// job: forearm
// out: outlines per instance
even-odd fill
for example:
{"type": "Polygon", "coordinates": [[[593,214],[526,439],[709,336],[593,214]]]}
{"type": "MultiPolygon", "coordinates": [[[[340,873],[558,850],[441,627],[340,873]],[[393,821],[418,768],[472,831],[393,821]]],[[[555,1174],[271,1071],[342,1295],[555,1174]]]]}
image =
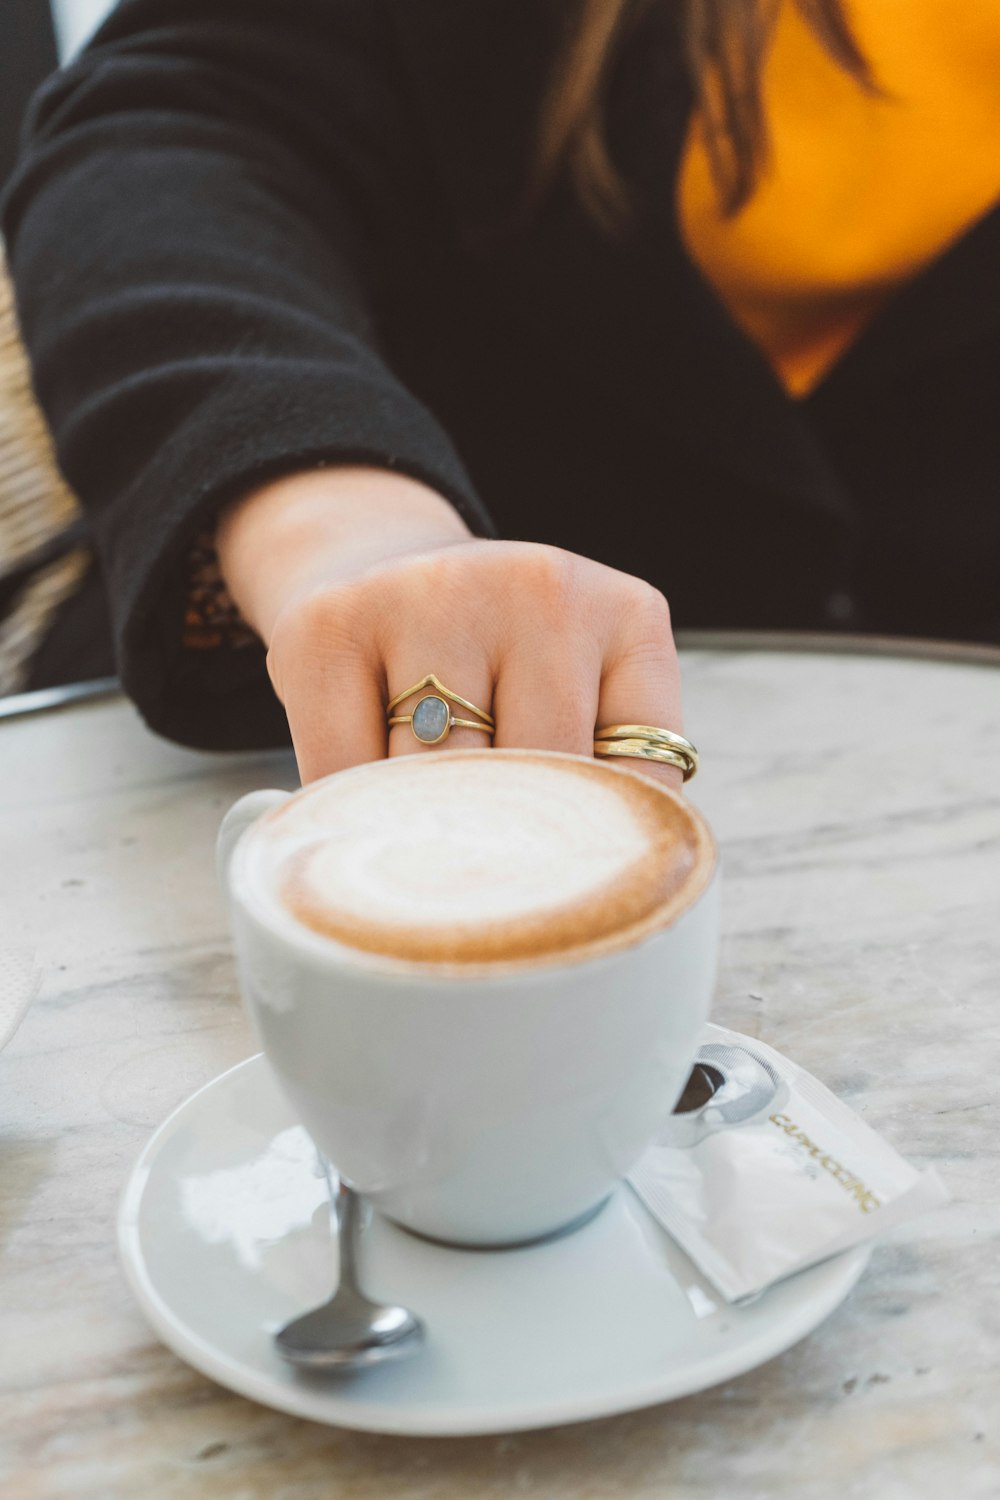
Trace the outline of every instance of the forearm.
{"type": "Polygon", "coordinates": [[[276,617],[288,600],[322,583],[331,584],[388,558],[469,539],[472,533],[452,505],[431,488],[407,476],[372,467],[340,466],[292,474],[258,487],[228,506],[219,518],[216,540],[220,566],[228,591],[249,624],[268,645],[276,617]]]}
{"type": "Polygon", "coordinates": [[[277,743],[285,732],[260,651],[188,650],[183,634],[193,549],[226,504],[270,476],[349,463],[419,474],[485,533],[492,529],[446,432],[396,374],[375,340],[384,265],[405,254],[406,226],[427,196],[408,94],[398,88],[388,8],[345,0],[290,0],[282,7],[228,0],[193,8],[183,0],[123,0],[94,46],[47,84],[33,113],[27,150],[3,207],[3,228],[16,282],[20,323],[32,357],[35,388],[57,445],[60,466],[88,514],[109,597],[120,677],[151,727],[184,743],[228,748],[277,743]]]}

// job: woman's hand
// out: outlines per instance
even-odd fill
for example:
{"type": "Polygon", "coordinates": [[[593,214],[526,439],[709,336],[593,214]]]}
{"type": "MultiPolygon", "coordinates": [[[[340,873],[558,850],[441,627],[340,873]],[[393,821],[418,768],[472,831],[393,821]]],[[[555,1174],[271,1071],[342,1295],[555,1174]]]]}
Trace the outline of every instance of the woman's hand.
{"type": "MultiPolygon", "coordinates": [[[[592,756],[595,725],[642,722],[682,731],[679,676],[666,599],[651,585],[592,560],[546,544],[475,539],[448,503],[419,484],[382,471],[343,469],[279,480],[226,514],[218,539],[223,573],[238,603],[268,645],[268,670],[286,710],[303,783],[371,758],[434,751],[418,742],[407,724],[387,729],[385,703],[431,671],[449,688],[493,714],[497,725],[492,745],[562,750],[592,756]]],[[[630,759],[624,765],[677,786],[682,775],[671,767],[630,759]]],[[[452,729],[445,747],[489,746],[491,737],[475,730],[452,729]]],[[[393,711],[411,712],[416,695],[393,711]]]]}

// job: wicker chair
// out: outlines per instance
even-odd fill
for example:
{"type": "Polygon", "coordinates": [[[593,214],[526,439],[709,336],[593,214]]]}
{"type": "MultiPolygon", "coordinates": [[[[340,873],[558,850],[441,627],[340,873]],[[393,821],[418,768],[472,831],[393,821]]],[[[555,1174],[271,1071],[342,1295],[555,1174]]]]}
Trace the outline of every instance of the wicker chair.
{"type": "Polygon", "coordinates": [[[0,241],[0,589],[5,597],[5,607],[0,614],[0,696],[22,690],[32,657],[61,604],[76,590],[87,566],[89,554],[86,547],[60,548],[57,541],[80,515],[80,504],[58,469],[48,428],[33,394],[28,361],[20,335],[3,247],[0,241]]]}

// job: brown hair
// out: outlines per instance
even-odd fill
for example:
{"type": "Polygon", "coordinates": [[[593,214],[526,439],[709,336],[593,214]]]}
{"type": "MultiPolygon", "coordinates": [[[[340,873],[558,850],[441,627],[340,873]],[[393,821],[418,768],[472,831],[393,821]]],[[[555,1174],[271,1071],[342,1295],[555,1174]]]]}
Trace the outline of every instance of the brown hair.
{"type": "MultiPolygon", "coordinates": [[[[704,123],[707,149],[723,212],[733,215],[751,196],[767,139],[760,86],[763,64],[780,0],[669,0],[679,9],[681,32],[697,108],[704,123]]],[[[567,168],[582,202],[594,218],[608,230],[622,229],[631,214],[627,189],[608,151],[603,122],[603,92],[611,61],[624,34],[653,0],[575,0],[572,18],[541,115],[534,178],[537,192],[545,189],[560,169],[567,168]]],[[[879,92],[845,17],[842,0],[792,0],[827,52],[868,91],[879,92]]]]}

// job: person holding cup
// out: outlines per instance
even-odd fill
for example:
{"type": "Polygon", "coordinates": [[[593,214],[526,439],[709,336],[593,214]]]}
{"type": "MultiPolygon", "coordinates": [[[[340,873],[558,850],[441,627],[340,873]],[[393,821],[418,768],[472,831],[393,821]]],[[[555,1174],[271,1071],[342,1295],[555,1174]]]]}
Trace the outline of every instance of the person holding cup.
{"type": "MultiPolygon", "coordinates": [[[[595,735],[622,725],[683,734],[672,626],[826,628],[996,639],[996,508],[986,501],[1000,464],[989,407],[996,321],[983,316],[997,227],[995,20],[979,5],[961,23],[931,4],[920,27],[897,28],[876,4],[784,4],[559,0],[502,5],[294,0],[282,7],[222,0],[203,13],[175,0],[124,0],[84,54],[38,95],[3,216],[22,328],[62,466],[83,503],[102,566],[54,622],[46,661],[63,663],[106,589],[122,681],[154,729],[190,744],[227,748],[294,742],[303,777],[422,747],[408,725],[387,725],[389,701],[429,673],[494,719],[493,743],[592,752],[595,735]],[[950,524],[939,524],[945,476],[950,524]]],[[[641,755],[640,773],[676,782],[685,770],[641,755]]],[[[482,732],[458,725],[448,744],[479,744],[482,732]]]]}
{"type": "Polygon", "coordinates": [[[647,582],[561,548],[536,543],[476,538],[454,508],[423,484],[379,470],[347,467],[277,480],[252,493],[224,512],[217,535],[221,567],[242,613],[268,645],[268,671],[286,712],[303,782],[371,759],[430,750],[436,746],[529,746],[586,755],[608,751],[606,736],[636,720],[644,735],[642,767],[677,785],[695,768],[693,747],[676,732],[681,723],[680,685],[667,601],[647,582]],[[419,683],[430,665],[443,684],[461,684],[456,724],[422,739],[395,699],[411,699],[406,683],[419,683]],[[377,514],[386,534],[373,543],[371,520],[377,514]],[[663,743],[662,759],[655,761],[657,728],[663,743]]]}

